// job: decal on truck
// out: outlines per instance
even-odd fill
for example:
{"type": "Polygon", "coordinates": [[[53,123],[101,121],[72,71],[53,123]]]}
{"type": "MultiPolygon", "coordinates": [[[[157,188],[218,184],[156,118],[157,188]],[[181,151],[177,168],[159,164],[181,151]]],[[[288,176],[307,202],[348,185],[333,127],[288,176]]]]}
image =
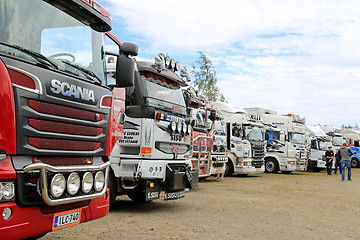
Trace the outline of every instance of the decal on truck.
{"type": "Polygon", "coordinates": [[[62,82],[56,79],[51,80],[51,85],[50,89],[53,93],[57,94],[61,93],[62,95],[71,97],[72,96],[79,99],[80,98],[83,100],[95,102],[95,100],[94,91],[86,88],[83,88],[79,86],[65,82],[62,82]]]}

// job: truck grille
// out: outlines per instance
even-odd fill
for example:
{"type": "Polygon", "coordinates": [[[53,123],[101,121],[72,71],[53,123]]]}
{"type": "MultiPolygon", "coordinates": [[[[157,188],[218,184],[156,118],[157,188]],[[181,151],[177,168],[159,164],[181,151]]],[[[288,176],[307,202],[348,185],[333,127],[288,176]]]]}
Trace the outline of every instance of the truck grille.
{"type": "Polygon", "coordinates": [[[44,155],[55,154],[53,150],[56,150],[56,155],[89,155],[98,156],[103,155],[106,143],[106,135],[108,127],[109,109],[104,109],[94,108],[100,112],[95,112],[79,108],[66,106],[32,99],[20,98],[19,104],[21,109],[18,113],[17,122],[18,127],[17,140],[17,152],[20,154],[29,154],[44,155]]]}
{"type": "Polygon", "coordinates": [[[257,168],[261,168],[263,165],[264,164],[262,158],[261,160],[257,159],[254,159],[252,162],[253,167],[257,168]]]}
{"type": "Polygon", "coordinates": [[[218,146],[220,145],[213,145],[213,152],[218,153],[222,152],[226,152],[225,146],[223,145],[218,146]]]}
{"type": "Polygon", "coordinates": [[[260,159],[264,158],[265,154],[264,149],[264,147],[260,146],[254,146],[252,147],[253,151],[253,158],[260,158],[260,159]]]}

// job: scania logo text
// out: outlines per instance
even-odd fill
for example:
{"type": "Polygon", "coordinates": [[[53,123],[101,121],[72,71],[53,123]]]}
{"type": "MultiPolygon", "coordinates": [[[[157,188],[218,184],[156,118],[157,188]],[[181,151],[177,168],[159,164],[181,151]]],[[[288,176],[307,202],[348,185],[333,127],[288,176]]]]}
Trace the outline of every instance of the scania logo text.
{"type": "Polygon", "coordinates": [[[65,82],[62,82],[56,79],[51,80],[51,85],[50,89],[53,93],[58,94],[60,93],[65,96],[69,96],[69,97],[73,96],[76,98],[84,100],[89,101],[95,102],[94,91],[86,88],[83,88],[79,86],[65,82]]]}

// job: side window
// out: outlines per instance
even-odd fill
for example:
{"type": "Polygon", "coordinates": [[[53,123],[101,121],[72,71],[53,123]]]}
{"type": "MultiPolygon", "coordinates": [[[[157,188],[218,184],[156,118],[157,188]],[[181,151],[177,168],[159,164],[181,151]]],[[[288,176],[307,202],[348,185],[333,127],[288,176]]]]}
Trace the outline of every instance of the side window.
{"type": "Polygon", "coordinates": [[[106,65],[105,67],[107,75],[108,81],[107,80],[107,85],[110,85],[115,84],[116,80],[115,80],[114,76],[116,69],[116,56],[108,54],[109,53],[111,53],[118,54],[120,49],[119,45],[116,43],[109,37],[105,34],[104,48],[106,59],[106,65]]]}
{"type": "Polygon", "coordinates": [[[241,138],[242,136],[242,130],[240,125],[236,124],[234,124],[232,130],[232,134],[233,136],[241,138]]]}
{"type": "Polygon", "coordinates": [[[311,149],[317,149],[317,141],[315,140],[311,140],[311,149]]]}
{"type": "Polygon", "coordinates": [[[359,141],[354,141],[354,147],[359,147],[360,146],[359,141]]]}

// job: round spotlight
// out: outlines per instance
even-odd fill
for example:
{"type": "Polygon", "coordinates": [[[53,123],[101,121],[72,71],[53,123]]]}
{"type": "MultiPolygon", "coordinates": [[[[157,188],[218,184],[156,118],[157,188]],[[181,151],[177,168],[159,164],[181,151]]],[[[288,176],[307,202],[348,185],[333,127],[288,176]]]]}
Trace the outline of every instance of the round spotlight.
{"type": "Polygon", "coordinates": [[[165,61],[165,55],[166,54],[162,53],[157,54],[162,58],[163,61],[165,61]]]}
{"type": "Polygon", "coordinates": [[[90,172],[86,172],[83,176],[82,183],[82,191],[86,194],[90,192],[93,186],[94,179],[93,178],[92,174],[90,172]]]}
{"type": "Polygon", "coordinates": [[[176,123],[175,122],[171,122],[170,127],[171,127],[171,131],[174,132],[175,132],[176,128],[176,123]]]}
{"type": "Polygon", "coordinates": [[[180,69],[180,63],[178,62],[175,63],[175,68],[174,69],[175,71],[179,71],[180,69]]]}
{"type": "Polygon", "coordinates": [[[105,176],[103,172],[101,171],[100,171],[96,173],[95,176],[94,189],[99,192],[104,189],[105,183],[105,176]]]}
{"type": "Polygon", "coordinates": [[[192,129],[192,128],[189,124],[187,130],[188,135],[191,135],[192,129]]]}
{"type": "Polygon", "coordinates": [[[166,56],[165,59],[165,65],[169,67],[170,65],[170,61],[171,61],[169,56],[166,56]]]}
{"type": "Polygon", "coordinates": [[[177,132],[180,133],[181,133],[182,128],[182,124],[181,123],[177,123],[177,132]]]}
{"type": "Polygon", "coordinates": [[[187,125],[186,124],[182,124],[182,133],[185,134],[187,133],[187,125]]]}
{"type": "Polygon", "coordinates": [[[175,67],[175,61],[176,60],[172,59],[170,61],[170,69],[174,69],[175,67]]]}
{"type": "Polygon", "coordinates": [[[12,211],[10,207],[8,207],[4,209],[2,215],[4,220],[8,220],[11,216],[12,215],[12,211]]]}
{"type": "Polygon", "coordinates": [[[15,195],[14,186],[14,184],[10,182],[6,182],[8,183],[3,183],[2,186],[2,197],[7,200],[8,200],[12,199],[15,195]]]}
{"type": "Polygon", "coordinates": [[[66,186],[66,182],[65,178],[62,174],[58,173],[52,178],[50,186],[50,191],[53,197],[59,197],[64,193],[66,186]]]}
{"type": "Polygon", "coordinates": [[[70,174],[67,180],[67,192],[71,195],[73,195],[77,193],[80,188],[80,183],[81,181],[79,175],[76,173],[74,172],[70,174]]]}

